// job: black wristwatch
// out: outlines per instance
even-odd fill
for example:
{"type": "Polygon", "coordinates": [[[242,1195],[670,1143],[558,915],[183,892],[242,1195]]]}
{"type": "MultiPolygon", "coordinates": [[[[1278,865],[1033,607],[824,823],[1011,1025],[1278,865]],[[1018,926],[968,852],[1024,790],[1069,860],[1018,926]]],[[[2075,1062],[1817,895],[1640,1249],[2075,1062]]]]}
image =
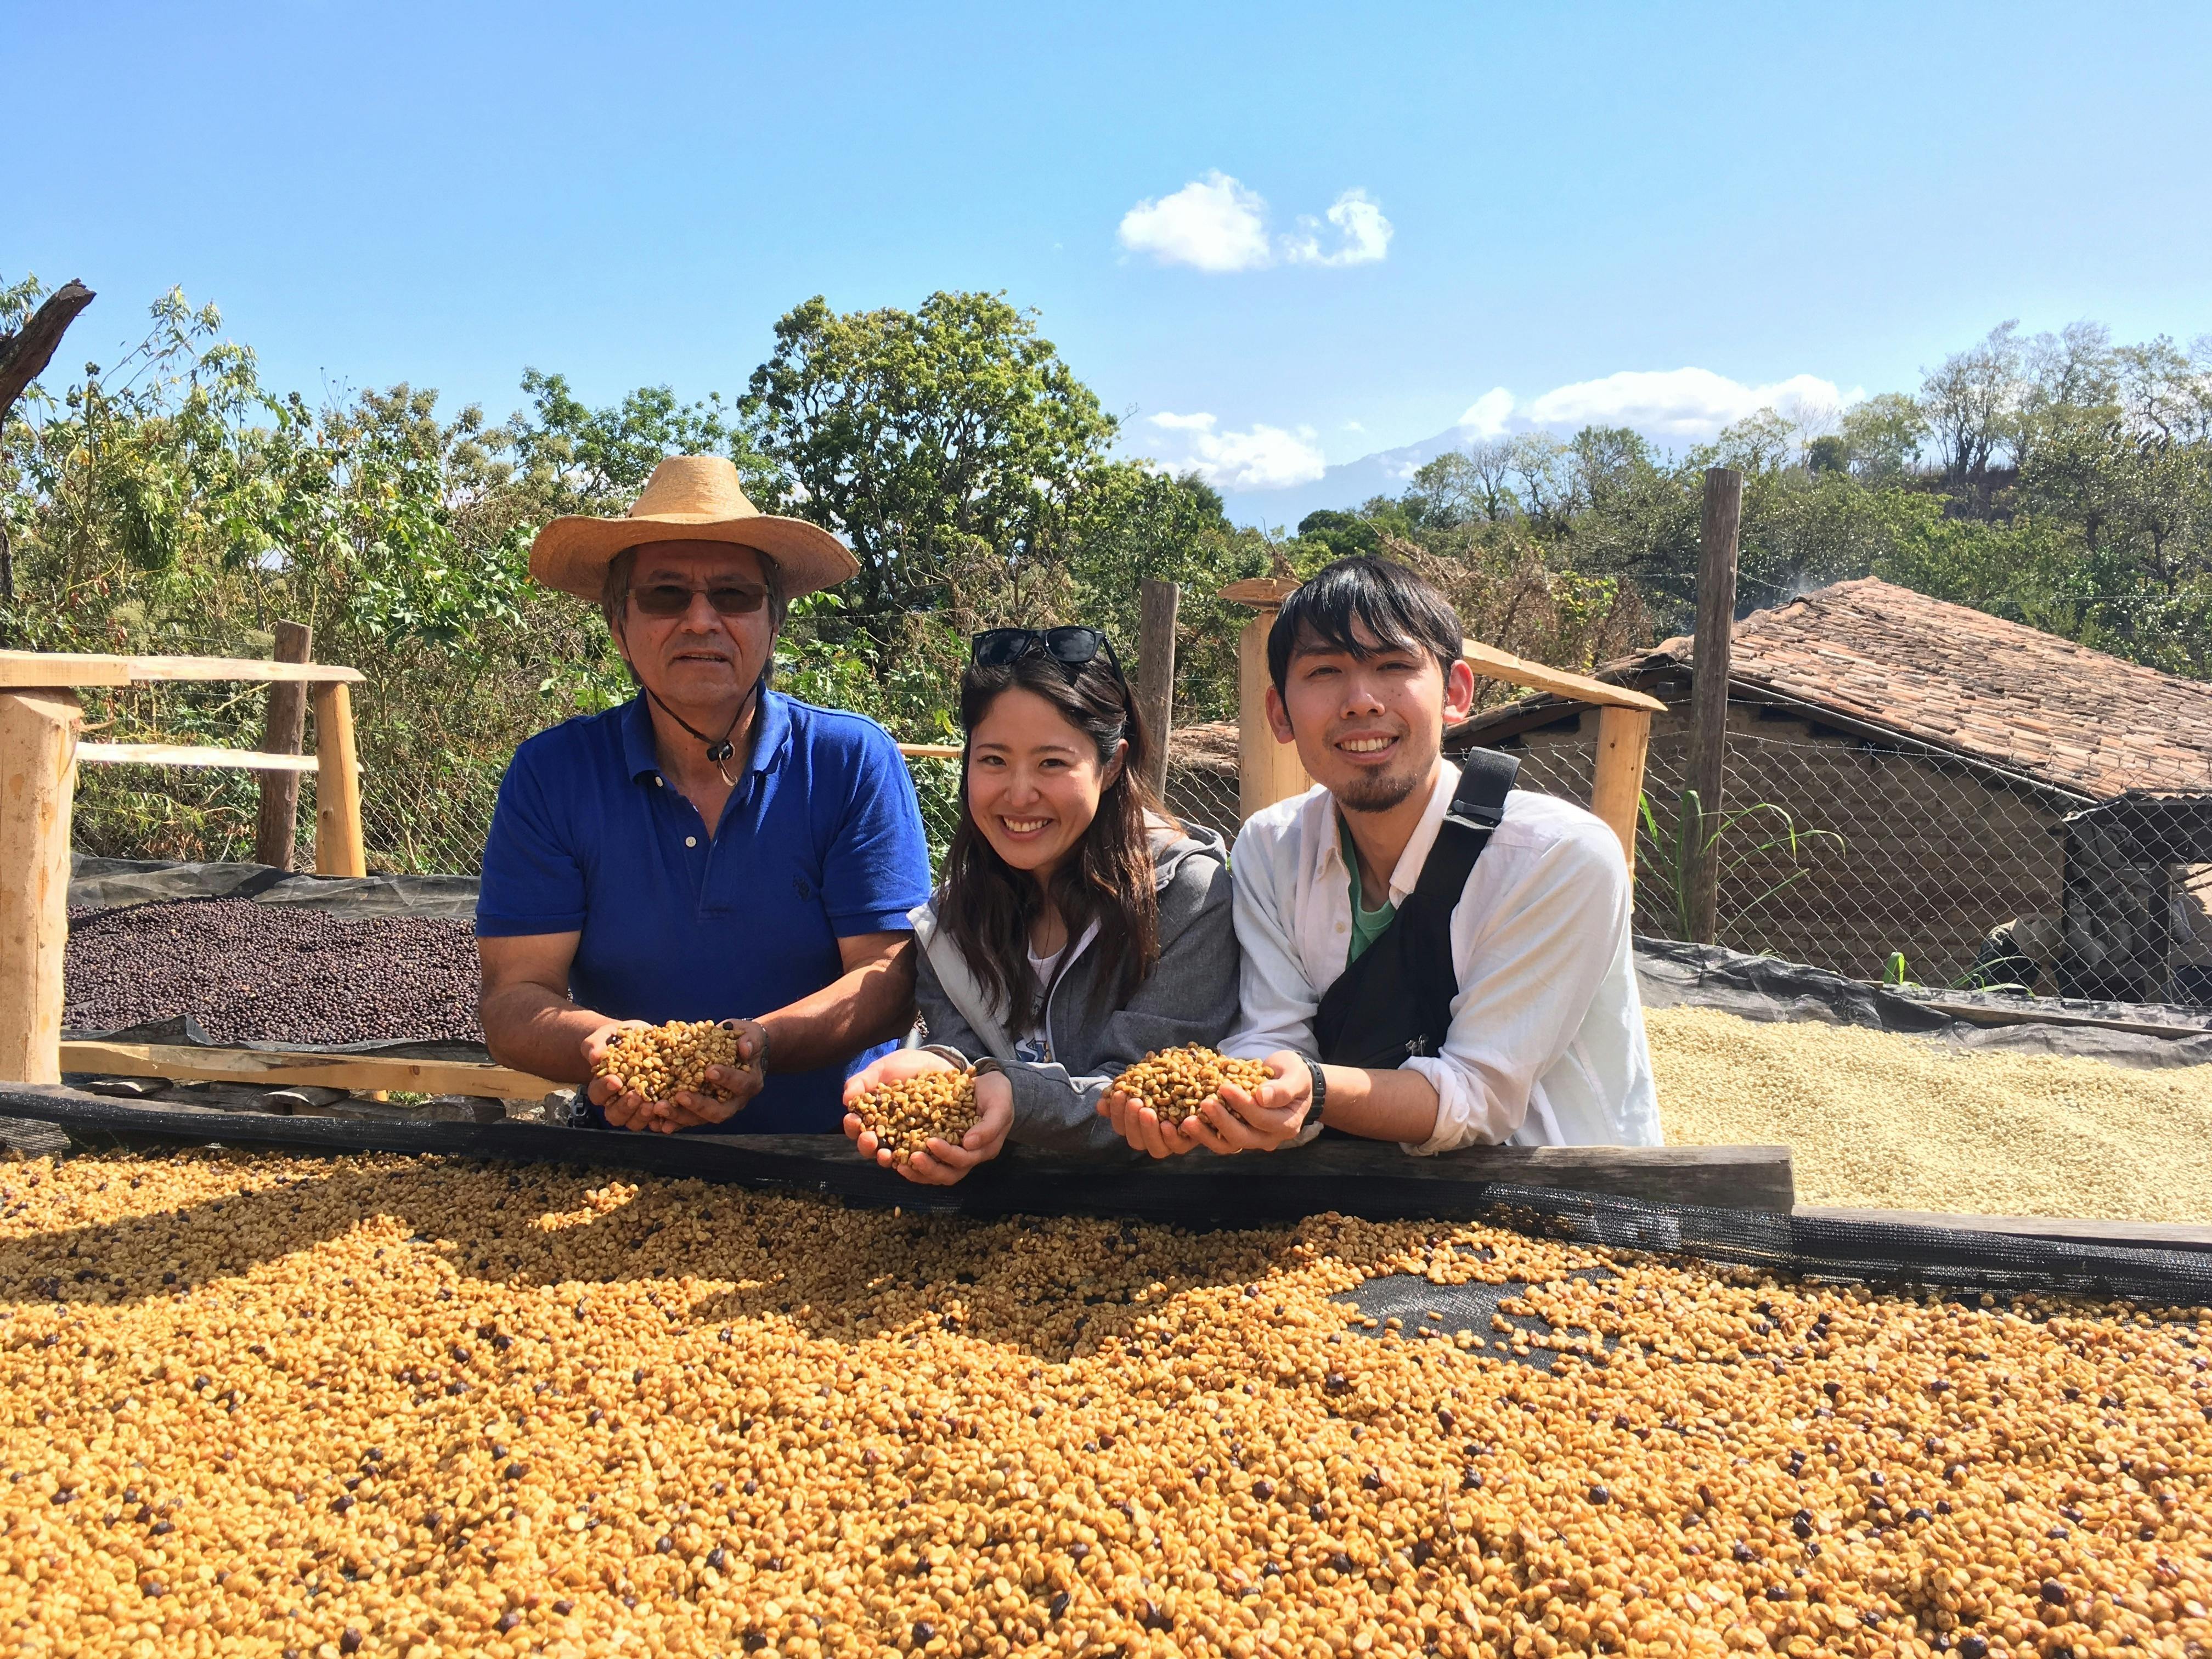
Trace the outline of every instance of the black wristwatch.
{"type": "Polygon", "coordinates": [[[1305,1121],[1310,1123],[1318,1123],[1326,1102],[1327,1086],[1323,1067],[1318,1061],[1301,1056],[1310,1073],[1311,1087],[1311,1108],[1305,1121]]]}

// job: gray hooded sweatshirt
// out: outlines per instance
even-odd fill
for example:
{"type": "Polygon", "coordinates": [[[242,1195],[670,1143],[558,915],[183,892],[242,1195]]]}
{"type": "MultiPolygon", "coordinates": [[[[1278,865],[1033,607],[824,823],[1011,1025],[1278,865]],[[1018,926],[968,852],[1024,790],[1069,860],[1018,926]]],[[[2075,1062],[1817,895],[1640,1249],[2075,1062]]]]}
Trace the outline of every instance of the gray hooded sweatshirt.
{"type": "Polygon", "coordinates": [[[989,1000],[957,945],[938,925],[942,891],[909,914],[919,944],[916,1003],[928,1047],[965,1065],[989,1055],[1000,1062],[1012,1084],[1015,1117],[1008,1139],[1021,1145],[1063,1152],[1130,1152],[1096,1107],[1116,1075],[1152,1050],[1189,1043],[1218,1045],[1237,1022],[1239,961],[1225,846],[1210,830],[1184,834],[1156,821],[1152,839],[1158,908],[1159,959],[1125,1006],[1115,1006],[1114,988],[1102,972],[1096,922],[1070,950],[1048,991],[1042,1024],[1046,1062],[1018,1060],[1004,1010],[989,1000]]]}

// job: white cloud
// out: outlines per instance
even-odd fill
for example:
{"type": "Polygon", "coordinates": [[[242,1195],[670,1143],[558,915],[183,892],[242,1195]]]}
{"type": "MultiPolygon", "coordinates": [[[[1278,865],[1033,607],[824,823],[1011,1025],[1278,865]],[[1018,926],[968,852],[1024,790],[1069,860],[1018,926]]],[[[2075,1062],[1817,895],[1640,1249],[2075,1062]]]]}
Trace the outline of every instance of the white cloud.
{"type": "Polygon", "coordinates": [[[1207,413],[1181,415],[1164,412],[1149,417],[1151,423],[1168,432],[1185,434],[1188,450],[1180,457],[1164,459],[1172,471],[1195,471],[1216,488],[1232,490],[1279,489],[1312,482],[1322,477],[1327,463],[1311,427],[1301,426],[1292,430],[1257,422],[1247,431],[1218,431],[1216,416],[1207,413]]]}
{"type": "Polygon", "coordinates": [[[1149,253],[1160,264],[1186,264],[1203,271],[1225,273],[1257,268],[1271,262],[1271,247],[1265,227],[1267,204],[1262,198],[1218,169],[1158,199],[1141,201],[1124,216],[1118,228],[1121,244],[1131,252],[1149,253]]]}
{"type": "Polygon", "coordinates": [[[1339,266],[1376,262],[1384,258],[1395,228],[1378,206],[1362,188],[1346,190],[1326,212],[1327,221],[1340,233],[1341,244],[1334,252],[1324,253],[1319,246],[1318,222],[1308,216],[1299,218],[1299,234],[1284,240],[1283,256],[1290,263],[1339,266]]]}
{"type": "Polygon", "coordinates": [[[1599,379],[1559,386],[1515,410],[1523,424],[1576,428],[1590,424],[1628,426],[1659,441],[1700,441],[1714,437],[1724,427],[1770,407],[1786,414],[1796,410],[1839,407],[1852,398],[1830,381],[1802,374],[1768,385],[1751,386],[1706,369],[1688,368],[1670,371],[1624,371],[1599,379]]]}
{"type": "Polygon", "coordinates": [[[1476,437],[1495,437],[1504,430],[1507,418],[1512,411],[1515,401],[1511,392],[1504,387],[1495,387],[1475,400],[1460,417],[1457,425],[1476,437]]]}
{"type": "Polygon", "coordinates": [[[1340,267],[1383,260],[1395,229],[1377,203],[1359,187],[1345,191],[1322,216],[1334,232],[1335,246],[1323,249],[1322,218],[1300,215],[1296,233],[1277,239],[1269,235],[1266,200],[1236,179],[1216,169],[1167,196],[1140,201],[1123,216],[1117,235],[1124,250],[1149,255],[1161,264],[1182,264],[1215,275],[1255,270],[1279,263],[1340,267]]]}

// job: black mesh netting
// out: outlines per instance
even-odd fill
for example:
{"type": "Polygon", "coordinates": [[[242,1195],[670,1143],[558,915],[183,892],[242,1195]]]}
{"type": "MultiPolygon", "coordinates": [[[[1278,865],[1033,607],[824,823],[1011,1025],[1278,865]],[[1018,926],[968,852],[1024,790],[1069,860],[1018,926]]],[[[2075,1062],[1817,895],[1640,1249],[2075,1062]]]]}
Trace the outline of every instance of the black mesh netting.
{"type": "MultiPolygon", "coordinates": [[[[382,1122],[123,1104],[64,1090],[0,1085],[0,1113],[59,1126],[76,1146],[92,1146],[161,1140],[260,1146],[316,1154],[378,1150],[609,1167],[813,1194],[854,1204],[982,1216],[1025,1213],[1113,1215],[1201,1229],[1276,1223],[1330,1212],[1377,1220],[1480,1221],[1566,1240],[1586,1248],[1676,1255],[1785,1276],[1932,1288],[2119,1297],[2160,1305],[2212,1305],[2212,1254],[1634,1200],[1482,1180],[1398,1175],[1365,1144],[1323,1142],[1265,1159],[1182,1159],[1133,1164],[1055,1160],[1014,1149],[952,1188],[921,1188],[853,1157],[842,1136],[656,1137],[517,1122],[382,1122]]],[[[1417,1282],[1425,1302],[1463,1325],[1486,1326],[1492,1310],[1477,1305],[1493,1291],[1417,1282]],[[1462,1317],[1434,1297],[1470,1298],[1462,1317]]]]}

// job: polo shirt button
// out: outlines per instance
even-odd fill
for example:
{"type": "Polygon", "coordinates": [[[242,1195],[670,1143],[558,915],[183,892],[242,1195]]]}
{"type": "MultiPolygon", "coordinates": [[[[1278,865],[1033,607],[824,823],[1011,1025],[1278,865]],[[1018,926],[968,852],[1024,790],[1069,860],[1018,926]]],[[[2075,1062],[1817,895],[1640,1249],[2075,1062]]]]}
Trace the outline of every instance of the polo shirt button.
{"type": "Polygon", "coordinates": [[[665,787],[665,781],[660,775],[655,775],[653,780],[656,787],[665,787]]]}
{"type": "Polygon", "coordinates": [[[684,843],[687,848],[696,848],[696,837],[686,836],[684,843]]]}
{"type": "Polygon", "coordinates": [[[1343,922],[1340,922],[1335,925],[1335,931],[1340,933],[1346,931],[1346,924],[1343,922]]]}

